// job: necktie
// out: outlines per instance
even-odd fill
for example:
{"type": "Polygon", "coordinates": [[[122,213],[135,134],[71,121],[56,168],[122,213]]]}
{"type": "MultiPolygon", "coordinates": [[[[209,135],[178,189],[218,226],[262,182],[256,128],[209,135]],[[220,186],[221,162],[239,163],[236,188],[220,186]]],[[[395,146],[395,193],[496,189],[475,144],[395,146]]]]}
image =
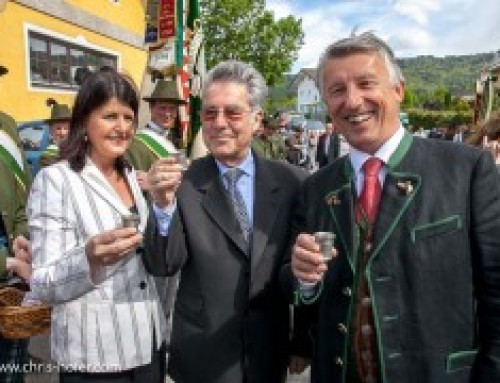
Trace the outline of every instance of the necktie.
{"type": "Polygon", "coordinates": [[[375,157],[371,157],[363,163],[364,178],[364,182],[362,191],[359,197],[359,208],[370,224],[373,225],[375,221],[380,201],[381,193],[381,185],[378,176],[382,165],[382,161],[375,157]]]}
{"type": "Polygon", "coordinates": [[[241,194],[237,187],[237,183],[239,179],[243,174],[243,170],[236,168],[231,168],[223,175],[227,182],[227,186],[236,217],[239,223],[244,237],[248,244],[251,229],[250,225],[250,221],[247,209],[245,203],[241,194]]]}
{"type": "Polygon", "coordinates": [[[377,348],[371,297],[367,282],[365,275],[365,270],[370,254],[372,238],[372,230],[377,214],[381,196],[381,185],[378,177],[382,164],[382,160],[371,156],[363,165],[364,177],[363,188],[358,201],[357,219],[361,227],[364,227],[364,249],[360,257],[360,262],[358,265],[358,271],[360,278],[357,290],[357,300],[355,334],[355,350],[360,380],[364,383],[375,383],[377,375],[377,348]],[[370,224],[362,224],[367,221],[370,224]]]}
{"type": "Polygon", "coordinates": [[[331,142],[331,134],[327,134],[325,137],[324,146],[323,150],[325,155],[328,156],[331,142]]]}

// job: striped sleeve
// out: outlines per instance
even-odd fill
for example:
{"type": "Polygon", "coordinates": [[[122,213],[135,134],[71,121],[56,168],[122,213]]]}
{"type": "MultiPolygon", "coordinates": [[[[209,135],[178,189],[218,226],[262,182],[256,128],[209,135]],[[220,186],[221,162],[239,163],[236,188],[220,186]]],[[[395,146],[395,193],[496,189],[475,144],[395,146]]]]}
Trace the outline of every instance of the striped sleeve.
{"type": "Polygon", "coordinates": [[[81,296],[94,288],[90,275],[90,270],[85,251],[85,243],[78,234],[78,225],[74,210],[70,200],[70,189],[64,181],[60,170],[56,167],[49,167],[40,171],[33,184],[28,201],[28,218],[31,242],[33,270],[30,282],[32,292],[30,298],[53,304],[69,301],[81,296]]]}

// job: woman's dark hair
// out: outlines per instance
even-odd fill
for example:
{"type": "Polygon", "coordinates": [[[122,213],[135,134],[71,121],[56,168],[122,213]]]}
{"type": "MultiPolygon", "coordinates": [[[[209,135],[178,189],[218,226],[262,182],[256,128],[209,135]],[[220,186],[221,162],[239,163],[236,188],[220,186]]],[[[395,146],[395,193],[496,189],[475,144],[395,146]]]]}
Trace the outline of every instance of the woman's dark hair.
{"type": "MultiPolygon", "coordinates": [[[[78,172],[82,170],[85,164],[85,158],[88,152],[88,147],[89,143],[86,138],[86,127],[90,114],[113,98],[115,98],[132,109],[135,116],[135,125],[137,125],[138,111],[139,102],[137,88],[131,79],[127,76],[119,73],[114,69],[109,67],[105,67],[87,76],[82,83],[78,92],[73,108],[68,137],[62,144],[60,150],[60,158],[68,161],[71,169],[78,172]]],[[[120,156],[115,165],[117,170],[123,173],[124,168],[129,166],[124,158],[120,156]]]]}

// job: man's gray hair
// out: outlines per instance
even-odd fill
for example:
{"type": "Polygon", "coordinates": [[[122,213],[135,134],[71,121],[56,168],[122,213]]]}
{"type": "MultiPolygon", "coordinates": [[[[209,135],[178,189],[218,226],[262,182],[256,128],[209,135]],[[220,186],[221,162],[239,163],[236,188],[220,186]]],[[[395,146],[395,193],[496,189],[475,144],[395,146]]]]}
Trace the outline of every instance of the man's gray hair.
{"type": "Polygon", "coordinates": [[[404,81],[403,75],[392,50],[384,41],[371,32],[365,32],[358,35],[353,35],[335,42],[326,48],[319,61],[317,73],[317,82],[320,93],[324,98],[323,70],[328,60],[335,58],[340,58],[357,53],[378,53],[384,59],[385,65],[389,75],[390,82],[394,85],[404,81]]]}
{"type": "Polygon", "coordinates": [[[206,92],[210,85],[221,82],[236,83],[245,85],[248,91],[249,101],[252,110],[261,110],[268,94],[268,89],[265,81],[262,75],[252,66],[250,64],[235,60],[228,60],[218,64],[208,72],[203,83],[202,97],[204,98],[206,92]]]}

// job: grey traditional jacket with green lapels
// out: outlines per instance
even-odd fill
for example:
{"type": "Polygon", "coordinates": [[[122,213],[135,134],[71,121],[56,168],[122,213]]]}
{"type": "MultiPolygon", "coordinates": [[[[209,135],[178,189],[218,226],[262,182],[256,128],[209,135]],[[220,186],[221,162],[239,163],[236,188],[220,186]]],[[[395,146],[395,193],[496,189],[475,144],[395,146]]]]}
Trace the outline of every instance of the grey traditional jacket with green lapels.
{"type": "MultiPolygon", "coordinates": [[[[485,383],[500,382],[500,179],[490,154],[465,145],[413,137],[407,133],[389,162],[380,207],[374,230],[374,238],[366,273],[373,303],[382,383],[485,383]]],[[[359,252],[354,215],[355,190],[350,162],[347,156],[313,174],[304,185],[296,221],[299,232],[335,231],[338,257],[330,263],[318,295],[308,305],[317,311],[310,323],[314,346],[311,380],[316,383],[339,383],[345,381],[349,335],[350,314],[353,308],[352,289],[356,256],[359,252]]],[[[282,270],[285,282],[290,283],[292,279],[289,265],[282,270]]]]}

